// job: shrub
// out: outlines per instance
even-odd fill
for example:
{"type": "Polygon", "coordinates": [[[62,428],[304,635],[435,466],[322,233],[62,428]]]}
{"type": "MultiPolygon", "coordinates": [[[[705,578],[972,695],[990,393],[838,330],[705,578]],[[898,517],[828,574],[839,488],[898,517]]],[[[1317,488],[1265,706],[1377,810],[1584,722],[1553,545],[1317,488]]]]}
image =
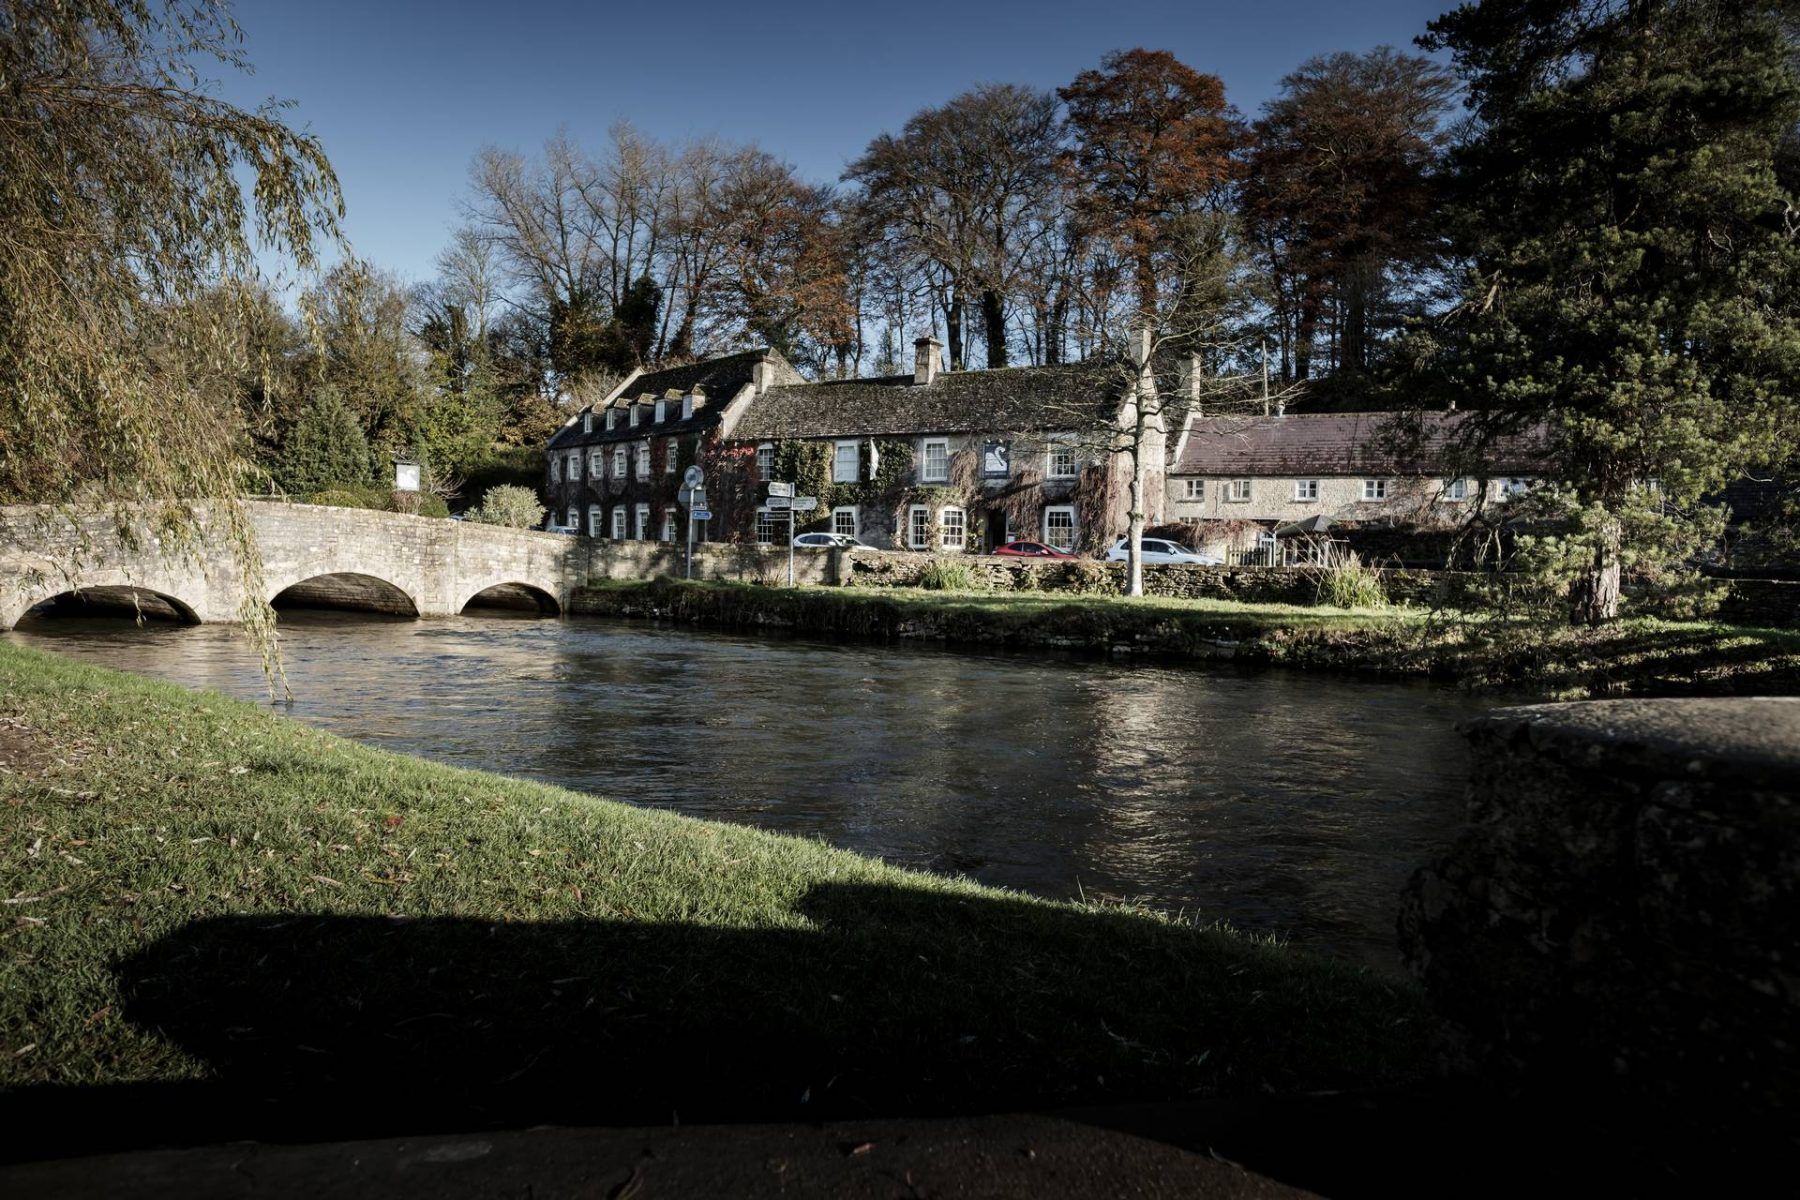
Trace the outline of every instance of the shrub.
{"type": "Polygon", "coordinates": [[[1343,608],[1380,608],[1388,606],[1388,599],[1378,571],[1363,565],[1352,556],[1322,571],[1318,580],[1317,603],[1343,608]]]}
{"type": "Polygon", "coordinates": [[[496,525],[519,529],[534,528],[541,524],[545,511],[532,489],[515,485],[505,484],[487,489],[479,506],[468,513],[468,519],[480,523],[496,525]]]}
{"type": "Polygon", "coordinates": [[[934,560],[922,569],[918,577],[917,586],[925,589],[954,591],[975,589],[977,585],[973,572],[967,564],[951,560],[934,560]]]}
{"type": "Polygon", "coordinates": [[[357,487],[341,486],[317,491],[305,498],[309,504],[372,510],[389,510],[392,506],[392,494],[386,489],[370,486],[357,487]]]}

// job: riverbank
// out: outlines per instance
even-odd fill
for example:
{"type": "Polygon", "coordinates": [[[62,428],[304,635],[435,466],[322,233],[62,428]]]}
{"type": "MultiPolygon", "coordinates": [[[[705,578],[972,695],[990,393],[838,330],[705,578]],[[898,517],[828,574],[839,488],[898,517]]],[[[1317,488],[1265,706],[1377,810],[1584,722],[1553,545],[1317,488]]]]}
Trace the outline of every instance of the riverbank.
{"type": "Polygon", "coordinates": [[[1523,689],[1555,698],[1631,695],[1800,694],[1800,631],[1637,619],[1598,629],[1534,626],[1405,608],[1370,610],[1202,599],[844,587],[781,588],[747,584],[661,580],[609,583],[582,588],[570,600],[571,613],[674,621],[721,628],[778,628],[810,635],[1158,657],[1431,678],[1475,689],[1523,689]]]}
{"type": "Polygon", "coordinates": [[[1425,1073],[1431,1024],[1411,988],[1258,940],[1134,910],[1053,903],[896,868],[812,842],[616,804],[554,787],[427,763],[348,742],[245,704],[0,643],[0,891],[10,916],[0,957],[0,1105],[22,1155],[134,1140],[357,1136],[544,1122],[658,1123],[981,1111],[1400,1084],[1425,1073]],[[117,1134],[95,1114],[132,1114],[117,1134]]]}

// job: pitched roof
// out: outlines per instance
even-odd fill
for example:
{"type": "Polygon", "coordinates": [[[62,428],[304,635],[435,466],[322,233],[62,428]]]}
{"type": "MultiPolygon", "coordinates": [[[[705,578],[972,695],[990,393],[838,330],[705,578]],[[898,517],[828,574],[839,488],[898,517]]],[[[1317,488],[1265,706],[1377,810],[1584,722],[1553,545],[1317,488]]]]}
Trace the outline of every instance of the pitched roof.
{"type": "MultiPolygon", "coordinates": [[[[551,438],[548,446],[559,449],[596,442],[628,440],[654,435],[666,436],[704,428],[716,423],[724,406],[751,379],[754,366],[765,358],[770,362],[775,384],[798,384],[805,380],[780,353],[766,348],[758,348],[640,374],[623,386],[612,405],[625,407],[643,397],[663,398],[672,392],[681,397],[699,389],[707,396],[707,405],[688,420],[640,425],[634,428],[622,424],[609,432],[597,423],[592,433],[582,434],[578,413],[551,438]]],[[[598,403],[586,407],[581,412],[600,411],[610,405],[598,403]]]]}
{"type": "MultiPolygon", "coordinates": [[[[1472,457],[1462,446],[1471,431],[1466,414],[1446,412],[1401,414],[1372,412],[1304,414],[1249,418],[1218,417],[1194,419],[1171,475],[1226,477],[1280,477],[1394,475],[1431,475],[1473,467],[1472,457]],[[1409,423],[1417,419],[1417,436],[1409,435],[1409,423]]],[[[1484,455],[1482,469],[1497,473],[1534,474],[1545,470],[1547,459],[1545,435],[1540,431],[1500,438],[1484,455]]]]}
{"type": "Polygon", "coordinates": [[[765,439],[1026,431],[1076,428],[1109,415],[1117,407],[1120,390],[1117,369],[1110,363],[1092,361],[1078,364],[940,373],[929,385],[914,384],[912,375],[773,387],[747,406],[732,435],[737,439],[765,439]]]}

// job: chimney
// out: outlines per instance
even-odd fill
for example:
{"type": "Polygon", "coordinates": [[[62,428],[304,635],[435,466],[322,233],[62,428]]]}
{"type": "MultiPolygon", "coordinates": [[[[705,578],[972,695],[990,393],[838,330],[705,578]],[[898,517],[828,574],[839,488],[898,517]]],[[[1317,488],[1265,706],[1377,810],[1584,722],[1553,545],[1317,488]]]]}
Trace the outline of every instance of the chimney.
{"type": "Polygon", "coordinates": [[[915,362],[914,385],[930,385],[942,369],[942,344],[933,337],[925,337],[915,340],[915,362]]]}
{"type": "Polygon", "coordinates": [[[692,418],[694,412],[705,406],[706,396],[704,389],[700,385],[696,384],[688,395],[684,397],[682,407],[682,419],[692,418]]]}
{"type": "Polygon", "coordinates": [[[752,365],[752,381],[756,395],[760,396],[766,392],[773,382],[773,365],[766,353],[752,365]]]}
{"type": "Polygon", "coordinates": [[[1193,413],[1199,416],[1202,394],[1202,361],[1199,354],[1190,352],[1183,361],[1181,384],[1181,394],[1188,402],[1193,413]]]}
{"type": "Polygon", "coordinates": [[[1132,364],[1141,371],[1148,364],[1151,354],[1152,332],[1148,325],[1139,324],[1132,327],[1129,333],[1128,351],[1132,364]]]}

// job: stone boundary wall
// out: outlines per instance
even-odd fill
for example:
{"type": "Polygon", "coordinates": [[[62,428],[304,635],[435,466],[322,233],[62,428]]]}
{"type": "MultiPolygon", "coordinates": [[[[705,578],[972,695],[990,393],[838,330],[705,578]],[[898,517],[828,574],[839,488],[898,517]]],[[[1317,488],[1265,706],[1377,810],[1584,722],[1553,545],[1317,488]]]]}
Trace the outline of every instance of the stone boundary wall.
{"type": "MultiPolygon", "coordinates": [[[[586,575],[589,584],[604,581],[644,581],[659,577],[684,578],[686,542],[674,543],[580,538],[585,553],[586,575]]],[[[786,548],[742,543],[699,543],[694,546],[693,579],[786,585],[789,560],[786,548]]],[[[841,581],[839,552],[794,548],[793,557],[796,584],[817,586],[841,581]]]]}
{"type": "Polygon", "coordinates": [[[1448,855],[1417,873],[1405,894],[1399,928],[1402,949],[1441,1013],[1461,1031],[1476,1066],[1530,1084],[1595,1084],[1724,1125],[1780,1120],[1790,1139],[1800,1127],[1800,988],[1795,959],[1800,917],[1800,699],[1604,700],[1498,710],[1465,726],[1474,756],[1467,829],[1448,855]]]}

